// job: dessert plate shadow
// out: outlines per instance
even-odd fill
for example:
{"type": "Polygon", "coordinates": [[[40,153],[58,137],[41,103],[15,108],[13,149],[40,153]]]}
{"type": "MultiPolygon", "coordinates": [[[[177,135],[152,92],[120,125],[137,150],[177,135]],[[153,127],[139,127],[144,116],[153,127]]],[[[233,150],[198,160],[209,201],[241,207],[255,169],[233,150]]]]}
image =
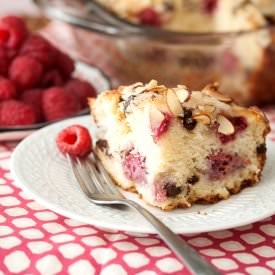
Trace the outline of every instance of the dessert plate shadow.
{"type": "MultiPolygon", "coordinates": [[[[83,116],[62,121],[38,130],[19,144],[13,153],[11,160],[11,173],[17,184],[35,200],[48,208],[62,215],[76,220],[103,228],[142,233],[155,233],[154,229],[140,216],[129,208],[121,209],[94,205],[88,201],[80,189],[65,159],[57,150],[55,143],[55,137],[61,129],[76,123],[80,124],[89,128],[94,137],[96,128],[92,125],[90,116],[83,116]]],[[[125,196],[138,202],[148,209],[172,229],[178,233],[190,234],[227,229],[241,226],[255,222],[275,214],[275,171],[273,167],[275,162],[275,142],[267,141],[267,161],[261,182],[257,185],[245,189],[240,193],[226,200],[210,205],[195,205],[188,209],[179,209],[167,212],[145,205],[135,194],[124,192],[125,196]]]]}

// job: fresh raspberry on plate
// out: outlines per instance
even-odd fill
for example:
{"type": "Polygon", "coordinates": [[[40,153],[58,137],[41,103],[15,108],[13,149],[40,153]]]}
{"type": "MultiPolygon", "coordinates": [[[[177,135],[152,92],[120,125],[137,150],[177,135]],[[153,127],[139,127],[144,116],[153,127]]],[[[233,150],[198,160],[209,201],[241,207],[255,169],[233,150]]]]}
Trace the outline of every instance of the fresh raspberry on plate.
{"type": "Polygon", "coordinates": [[[69,79],[71,75],[75,68],[75,66],[74,62],[71,57],[64,53],[58,50],[57,53],[56,62],[56,66],[59,70],[65,79],[69,79]]]}
{"type": "Polygon", "coordinates": [[[69,117],[75,114],[80,110],[78,102],[76,101],[74,96],[70,95],[65,89],[57,87],[54,87],[44,91],[42,98],[42,107],[44,115],[46,121],[51,121],[61,119],[68,117],[69,117]]]}
{"type": "Polygon", "coordinates": [[[47,88],[55,86],[62,86],[63,84],[63,79],[61,73],[56,69],[52,69],[48,71],[47,71],[42,78],[41,82],[41,86],[45,88],[47,88]]]}
{"type": "Polygon", "coordinates": [[[145,8],[138,13],[138,17],[141,24],[153,26],[158,27],[161,25],[160,15],[159,14],[157,11],[150,7],[146,7],[148,8],[145,8]]]}
{"type": "Polygon", "coordinates": [[[40,80],[43,72],[43,68],[41,64],[33,58],[32,57],[24,56],[17,56],[13,61],[9,69],[9,75],[10,79],[14,81],[17,86],[22,89],[29,89],[34,87],[40,80]]]}
{"type": "Polygon", "coordinates": [[[0,125],[3,126],[7,126],[26,125],[30,125],[36,122],[34,110],[29,106],[21,102],[14,100],[8,100],[0,103],[0,125]]]}
{"type": "Polygon", "coordinates": [[[35,34],[36,35],[30,35],[25,42],[22,47],[20,53],[21,55],[25,55],[33,58],[40,62],[43,66],[48,67],[52,66],[55,62],[56,61],[57,51],[46,39],[39,35],[35,34]]]}
{"type": "Polygon", "coordinates": [[[27,27],[26,26],[24,22],[20,17],[14,16],[7,16],[0,19],[0,45],[3,45],[9,48],[11,48],[15,49],[19,48],[26,37],[28,33],[27,27]]]}
{"type": "Polygon", "coordinates": [[[88,107],[87,102],[87,98],[92,97],[96,97],[96,91],[94,87],[89,83],[87,81],[76,79],[72,79],[66,84],[65,88],[66,90],[77,98],[80,104],[81,108],[83,108],[88,107]]]}
{"type": "Polygon", "coordinates": [[[4,78],[0,78],[0,101],[5,100],[11,99],[16,97],[16,88],[12,81],[8,79],[4,78]]]}
{"type": "Polygon", "coordinates": [[[62,130],[58,135],[56,139],[56,143],[58,148],[60,152],[64,154],[68,154],[73,157],[84,157],[88,155],[91,151],[92,149],[92,138],[88,130],[84,127],[76,124],[68,127],[62,130]]]}
{"type": "Polygon", "coordinates": [[[43,116],[42,107],[42,90],[40,89],[30,89],[32,90],[27,90],[22,93],[20,99],[22,102],[32,107],[34,111],[36,118],[36,122],[38,122],[42,121],[43,116]]]}

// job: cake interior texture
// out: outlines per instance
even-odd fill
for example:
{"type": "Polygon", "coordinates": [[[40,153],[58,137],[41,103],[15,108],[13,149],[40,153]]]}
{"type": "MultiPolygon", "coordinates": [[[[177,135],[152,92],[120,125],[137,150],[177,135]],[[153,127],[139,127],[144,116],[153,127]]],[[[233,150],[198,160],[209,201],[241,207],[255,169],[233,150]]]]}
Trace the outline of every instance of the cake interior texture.
{"type": "Polygon", "coordinates": [[[137,192],[144,201],[149,204],[165,210],[169,210],[180,207],[189,207],[194,203],[212,203],[227,198],[232,194],[239,192],[242,188],[259,182],[266,157],[265,137],[269,131],[268,121],[263,113],[256,107],[245,108],[234,104],[230,98],[219,92],[216,84],[209,85],[201,91],[189,91],[185,86],[179,85],[175,88],[167,88],[153,80],[147,84],[137,83],[130,86],[122,86],[115,90],[105,92],[99,95],[97,99],[90,99],[89,103],[94,120],[98,128],[96,152],[108,172],[117,184],[125,190],[137,192]]]}

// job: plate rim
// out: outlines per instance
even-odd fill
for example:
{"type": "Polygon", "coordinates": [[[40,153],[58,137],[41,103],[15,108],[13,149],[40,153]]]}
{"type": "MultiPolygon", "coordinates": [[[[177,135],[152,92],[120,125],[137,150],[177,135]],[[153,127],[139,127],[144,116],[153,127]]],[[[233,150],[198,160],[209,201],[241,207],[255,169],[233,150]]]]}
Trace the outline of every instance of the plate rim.
{"type": "MultiPolygon", "coordinates": [[[[52,202],[41,196],[34,191],[29,188],[29,184],[26,184],[25,179],[21,176],[16,173],[17,168],[15,164],[17,160],[17,155],[22,149],[29,140],[35,139],[37,135],[38,137],[43,131],[47,131],[51,128],[61,127],[64,124],[69,122],[76,123],[79,118],[87,120],[91,117],[88,115],[77,117],[67,119],[51,124],[36,131],[18,144],[12,153],[10,160],[10,172],[15,184],[34,200],[47,208],[52,211],[67,218],[73,219],[83,223],[105,229],[110,229],[128,232],[138,233],[145,234],[157,234],[157,231],[148,223],[149,227],[135,227],[135,229],[133,225],[122,225],[122,226],[118,223],[112,224],[101,219],[96,220],[92,220],[87,217],[82,216],[69,210],[62,208],[62,206],[52,202]]],[[[173,231],[179,234],[196,234],[208,232],[219,231],[228,229],[232,229],[254,223],[265,219],[275,214],[275,209],[269,208],[269,211],[265,211],[262,215],[257,214],[257,216],[250,217],[242,221],[238,220],[229,224],[225,224],[205,225],[199,227],[199,229],[195,229],[191,231],[179,228],[173,231]]],[[[272,144],[272,142],[267,139],[267,144],[272,144]]]]}

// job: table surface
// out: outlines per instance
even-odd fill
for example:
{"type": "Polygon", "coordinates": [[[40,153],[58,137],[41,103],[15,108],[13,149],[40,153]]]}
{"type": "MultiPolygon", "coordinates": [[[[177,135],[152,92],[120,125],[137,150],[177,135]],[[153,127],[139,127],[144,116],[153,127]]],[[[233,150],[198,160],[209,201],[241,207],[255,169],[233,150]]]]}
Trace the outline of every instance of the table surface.
{"type": "MultiPolygon", "coordinates": [[[[66,218],[55,213],[35,202],[20,189],[10,176],[9,161],[16,143],[0,143],[0,275],[7,274],[66,274],[87,275],[91,274],[114,275],[134,274],[143,275],[168,274],[190,274],[166,245],[156,235],[138,234],[109,230],[104,230],[66,218]]],[[[263,221],[238,228],[227,230],[193,235],[181,236],[203,256],[220,270],[222,274],[238,275],[243,274],[275,274],[275,215],[263,221]]],[[[275,108],[269,108],[268,113],[273,129],[271,135],[275,143],[275,108]]],[[[62,32],[57,28],[52,28],[47,33],[59,38],[61,42],[66,32],[62,32]]],[[[26,10],[32,7],[21,4],[30,5],[30,1],[24,0],[14,0],[10,2],[20,4],[26,10]]],[[[0,6],[5,8],[6,12],[12,10],[11,5],[7,5],[7,1],[0,0],[0,6]]],[[[99,51],[95,51],[89,58],[93,60],[98,60],[99,51]]],[[[102,64],[106,64],[106,60],[100,59],[102,64]]]]}

